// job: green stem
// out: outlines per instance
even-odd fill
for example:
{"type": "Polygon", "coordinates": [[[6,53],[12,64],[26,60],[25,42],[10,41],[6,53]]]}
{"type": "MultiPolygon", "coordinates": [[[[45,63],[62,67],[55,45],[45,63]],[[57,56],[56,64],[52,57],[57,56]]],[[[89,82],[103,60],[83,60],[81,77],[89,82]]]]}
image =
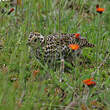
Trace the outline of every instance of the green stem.
{"type": "Polygon", "coordinates": [[[100,24],[101,18],[100,17],[102,16],[98,15],[98,36],[96,38],[96,68],[97,70],[98,62],[99,50],[100,38],[100,32],[101,28],[100,24]]]}

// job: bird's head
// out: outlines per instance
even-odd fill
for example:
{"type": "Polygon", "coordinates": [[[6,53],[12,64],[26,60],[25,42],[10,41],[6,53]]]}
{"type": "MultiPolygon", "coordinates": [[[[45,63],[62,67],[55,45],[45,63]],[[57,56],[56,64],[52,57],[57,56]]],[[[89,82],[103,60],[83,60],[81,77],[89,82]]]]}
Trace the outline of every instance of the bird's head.
{"type": "Polygon", "coordinates": [[[32,47],[37,47],[39,45],[40,46],[44,41],[44,36],[37,32],[31,32],[29,35],[27,44],[32,47]]]}

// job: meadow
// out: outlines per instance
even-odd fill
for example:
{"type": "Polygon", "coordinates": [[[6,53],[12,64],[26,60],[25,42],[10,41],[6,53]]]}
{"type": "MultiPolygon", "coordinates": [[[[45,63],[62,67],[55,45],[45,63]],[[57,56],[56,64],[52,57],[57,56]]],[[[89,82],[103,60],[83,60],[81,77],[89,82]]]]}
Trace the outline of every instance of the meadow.
{"type": "Polygon", "coordinates": [[[0,4],[0,110],[37,110],[110,110],[110,62],[110,0],[36,0],[28,1],[30,0],[25,0],[15,6],[10,6],[10,3],[1,1],[0,4]],[[58,68],[56,71],[51,68],[44,65],[36,60],[35,56],[30,57],[30,48],[26,45],[29,33],[35,31],[41,33],[46,36],[52,33],[59,33],[57,32],[66,33],[79,33],[86,38],[90,42],[96,46],[93,48],[87,48],[83,49],[81,58],[76,58],[75,67],[68,63],[66,64],[71,68],[69,72],[65,72],[61,75],[63,80],[61,83],[60,78],[61,74],[58,68]],[[88,85],[84,83],[84,80],[89,80],[92,78],[96,85],[88,85]],[[101,14],[96,11],[96,5],[99,4],[99,7],[104,8],[104,10],[101,14]],[[12,7],[16,8],[11,14],[7,14],[12,7]],[[47,78],[45,74],[50,74],[51,78],[47,78]]]}

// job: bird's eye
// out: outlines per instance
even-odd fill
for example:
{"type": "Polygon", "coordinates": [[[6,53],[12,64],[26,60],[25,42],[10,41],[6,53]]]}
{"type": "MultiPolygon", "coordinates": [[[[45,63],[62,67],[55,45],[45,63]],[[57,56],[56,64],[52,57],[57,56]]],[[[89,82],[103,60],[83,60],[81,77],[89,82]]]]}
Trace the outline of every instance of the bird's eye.
{"type": "Polygon", "coordinates": [[[31,38],[34,36],[31,34],[30,37],[31,38]]]}
{"type": "Polygon", "coordinates": [[[42,41],[45,39],[41,38],[41,42],[42,41]]]}
{"type": "Polygon", "coordinates": [[[36,40],[38,39],[34,39],[34,42],[38,41],[36,40]]]}

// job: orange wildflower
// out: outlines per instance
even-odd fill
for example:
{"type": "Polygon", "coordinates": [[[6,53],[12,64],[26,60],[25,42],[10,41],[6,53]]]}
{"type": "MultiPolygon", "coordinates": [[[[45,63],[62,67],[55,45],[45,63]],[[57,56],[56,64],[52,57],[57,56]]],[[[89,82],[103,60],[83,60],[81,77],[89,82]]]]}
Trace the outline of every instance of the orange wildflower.
{"type": "Polygon", "coordinates": [[[91,78],[89,79],[83,80],[84,83],[90,82],[90,81],[95,79],[91,78]]]}
{"type": "Polygon", "coordinates": [[[75,38],[79,38],[80,37],[80,33],[75,33],[75,38]]]}
{"type": "Polygon", "coordinates": [[[14,10],[14,7],[13,9],[12,7],[8,13],[9,16],[14,10]]]}
{"type": "Polygon", "coordinates": [[[96,85],[96,82],[92,80],[95,80],[92,78],[89,79],[83,80],[83,83],[89,86],[94,85],[96,85]]]}
{"type": "Polygon", "coordinates": [[[33,73],[33,77],[37,77],[36,76],[39,72],[39,70],[34,70],[33,73]]]}
{"type": "Polygon", "coordinates": [[[103,13],[105,9],[103,8],[99,8],[99,5],[96,5],[96,11],[101,14],[103,13]]]}
{"type": "Polygon", "coordinates": [[[86,84],[89,85],[87,86],[96,85],[96,82],[92,81],[91,81],[86,84]]]}
{"type": "Polygon", "coordinates": [[[48,88],[46,88],[43,90],[47,93],[48,92],[48,88]]]}
{"type": "Polygon", "coordinates": [[[79,49],[79,45],[77,44],[69,44],[69,48],[71,48],[73,50],[78,50],[79,49]]]}

